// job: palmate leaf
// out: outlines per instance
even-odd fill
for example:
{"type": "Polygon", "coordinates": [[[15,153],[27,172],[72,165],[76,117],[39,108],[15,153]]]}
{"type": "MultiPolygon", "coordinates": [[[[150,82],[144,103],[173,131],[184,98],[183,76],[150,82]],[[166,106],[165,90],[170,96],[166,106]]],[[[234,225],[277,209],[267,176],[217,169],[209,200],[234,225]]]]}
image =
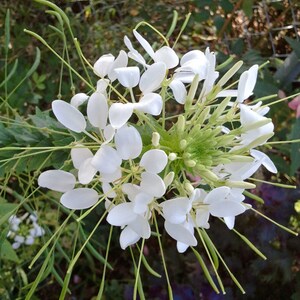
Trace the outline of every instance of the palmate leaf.
{"type": "Polygon", "coordinates": [[[0,123],[0,144],[1,148],[0,155],[0,176],[3,176],[13,170],[18,174],[24,172],[28,172],[36,170],[42,167],[60,167],[62,162],[66,159],[69,153],[68,149],[61,149],[60,147],[66,146],[74,141],[74,137],[68,135],[66,129],[52,117],[50,117],[49,112],[43,112],[37,109],[36,114],[30,116],[28,121],[19,117],[7,124],[0,123]],[[58,148],[54,149],[56,145],[58,148]]]}
{"type": "Polygon", "coordinates": [[[5,240],[0,243],[0,259],[14,261],[12,262],[18,263],[20,262],[19,258],[16,253],[9,241],[5,239],[5,240]]]}

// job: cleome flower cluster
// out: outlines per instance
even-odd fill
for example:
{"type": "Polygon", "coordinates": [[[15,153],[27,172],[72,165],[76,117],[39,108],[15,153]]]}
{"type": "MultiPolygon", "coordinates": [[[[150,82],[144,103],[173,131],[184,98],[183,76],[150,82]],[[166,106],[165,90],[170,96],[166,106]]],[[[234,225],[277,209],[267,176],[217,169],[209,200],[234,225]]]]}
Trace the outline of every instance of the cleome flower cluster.
{"type": "Polygon", "coordinates": [[[100,57],[93,66],[93,71],[99,79],[94,90],[87,94],[79,93],[72,97],[70,103],[56,99],[52,103],[53,113],[59,122],[73,133],[77,140],[73,143],[70,155],[73,165],[69,172],[62,170],[47,170],[39,175],[38,185],[62,193],[60,203],[70,209],[85,209],[104,205],[107,223],[121,228],[120,244],[123,249],[151,236],[151,227],[156,216],[164,217],[164,229],[177,243],[178,252],[184,252],[190,246],[197,246],[197,228],[209,229],[211,217],[221,218],[230,230],[234,227],[235,217],[243,213],[252,206],[244,202],[246,190],[254,188],[254,184],[247,181],[262,164],[269,172],[276,173],[276,167],[267,155],[255,148],[265,144],[273,134],[274,127],[271,119],[266,118],[269,108],[260,102],[250,105],[244,102],[252,95],[257,78],[259,66],[255,65],[242,73],[237,84],[232,79],[244,62],[237,62],[221,79],[216,69],[216,55],[207,48],[204,52],[194,49],[180,57],[168,44],[154,49],[142,35],[134,29],[133,33],[142,51],[137,51],[128,37],[123,38],[128,52],[121,50],[117,57],[107,54],[100,57]]]}
{"type": "Polygon", "coordinates": [[[12,245],[13,249],[18,249],[22,245],[33,245],[36,239],[43,236],[45,233],[44,229],[37,223],[38,219],[36,213],[26,213],[21,216],[14,215],[10,216],[9,221],[8,219],[9,225],[9,231],[7,237],[14,240],[12,245]]]}

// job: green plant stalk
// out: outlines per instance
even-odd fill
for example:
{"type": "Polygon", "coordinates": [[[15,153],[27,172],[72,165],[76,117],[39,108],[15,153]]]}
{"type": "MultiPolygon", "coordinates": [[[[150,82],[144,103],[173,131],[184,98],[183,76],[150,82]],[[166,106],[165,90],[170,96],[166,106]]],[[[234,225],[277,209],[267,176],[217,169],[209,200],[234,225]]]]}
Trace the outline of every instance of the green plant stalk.
{"type": "Polygon", "coordinates": [[[145,300],[145,298],[144,294],[141,280],[139,274],[136,274],[137,267],[136,264],[133,252],[131,247],[129,247],[129,248],[131,255],[134,267],[134,271],[136,275],[137,278],[138,276],[138,289],[139,295],[141,300],[145,300]]]}
{"type": "Polygon", "coordinates": [[[298,233],[282,225],[271,219],[257,210],[251,207],[250,208],[250,209],[259,215],[276,225],[282,229],[296,236],[298,236],[298,233]]]}
{"type": "Polygon", "coordinates": [[[191,248],[199,263],[204,273],[204,274],[208,281],[211,286],[218,295],[220,293],[210,274],[208,269],[203,260],[199,252],[191,246],[191,248]]]}
{"type": "Polygon", "coordinates": [[[112,234],[113,230],[113,226],[111,226],[110,229],[107,245],[105,259],[104,267],[103,269],[101,283],[100,285],[98,294],[96,300],[100,300],[102,299],[103,291],[104,293],[105,281],[106,271],[108,263],[108,258],[111,242],[112,234]]]}
{"type": "Polygon", "coordinates": [[[298,187],[294,185],[289,185],[285,184],[275,183],[263,180],[262,180],[255,178],[249,178],[249,180],[251,180],[255,182],[259,182],[264,183],[271,185],[280,187],[284,188],[295,189],[298,187]]]}
{"type": "Polygon", "coordinates": [[[188,13],[185,17],[185,19],[183,24],[177,37],[174,43],[172,48],[174,49],[180,38],[188,23],[191,16],[191,13],[188,13]]]}
{"type": "Polygon", "coordinates": [[[136,276],[134,285],[133,296],[133,300],[136,300],[137,298],[138,279],[140,278],[140,271],[141,263],[143,255],[143,251],[144,247],[145,239],[142,239],[142,242],[140,252],[138,263],[138,265],[136,269],[136,276]]]}
{"type": "Polygon", "coordinates": [[[170,282],[168,273],[165,260],[162,244],[157,222],[155,213],[154,212],[153,217],[155,226],[157,235],[158,242],[160,250],[162,256],[162,260],[167,283],[168,289],[169,300],[173,300],[173,295],[172,288],[170,282]]]}
{"type": "Polygon", "coordinates": [[[243,294],[245,294],[245,291],[239,282],[230,270],[226,263],[225,262],[222,257],[213,243],[212,241],[212,244],[216,252],[227,271],[234,282],[236,284],[243,294]]]}
{"type": "MultiPolygon", "coordinates": [[[[72,272],[67,272],[63,283],[63,287],[60,294],[59,300],[64,300],[66,296],[66,294],[68,290],[69,283],[71,278],[72,272]]],[[[71,264],[72,260],[74,259],[75,251],[77,245],[79,234],[80,229],[80,225],[81,224],[77,223],[77,228],[76,233],[74,239],[74,240],[72,243],[73,246],[72,257],[70,264],[71,264]]]]}
{"type": "Polygon", "coordinates": [[[197,232],[204,247],[210,262],[213,268],[215,274],[217,278],[218,282],[220,286],[220,288],[224,296],[226,294],[222,281],[215,266],[214,262],[209,251],[207,246],[205,242],[201,232],[199,228],[197,226],[196,228],[197,232]]]}
{"type": "Polygon", "coordinates": [[[95,88],[83,77],[70,65],[69,66],[68,62],[63,59],[48,43],[40,36],[34,32],[30,31],[31,30],[24,29],[24,32],[29,34],[36,38],[38,40],[43,44],[57,57],[69,68],[71,69],[73,73],[85,83],[91,90],[95,91],[95,88]]]}
{"type": "Polygon", "coordinates": [[[169,39],[172,34],[174,31],[176,27],[178,19],[178,14],[176,10],[174,10],[173,13],[173,17],[171,25],[167,34],[166,35],[166,39],[169,39]]]}

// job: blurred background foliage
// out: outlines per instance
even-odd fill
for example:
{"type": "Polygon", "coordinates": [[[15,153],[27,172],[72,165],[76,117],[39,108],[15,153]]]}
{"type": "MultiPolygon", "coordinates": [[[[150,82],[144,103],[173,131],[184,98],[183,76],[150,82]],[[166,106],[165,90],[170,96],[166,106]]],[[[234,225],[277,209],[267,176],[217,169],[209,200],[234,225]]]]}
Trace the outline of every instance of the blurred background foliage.
{"type": "MultiPolygon", "coordinates": [[[[174,10],[178,12],[178,24],[170,40],[171,45],[175,41],[187,13],[191,12],[191,18],[176,47],[177,52],[183,53],[193,49],[203,50],[208,46],[217,53],[218,64],[232,56],[232,63],[219,71],[223,74],[237,61],[242,59],[245,63],[240,73],[254,64],[269,63],[260,71],[253,99],[277,94],[280,99],[300,92],[300,40],[300,5],[298,0],[238,0],[150,1],[114,0],[52,1],[67,13],[75,36],[79,41],[85,57],[92,63],[104,53],[117,54],[120,49],[125,49],[123,42],[124,35],[132,36],[132,30],[139,21],[147,21],[166,35],[172,22],[174,10]]],[[[41,43],[24,32],[24,28],[34,31],[44,38],[61,56],[67,46],[71,65],[82,75],[84,71],[66,28],[62,28],[54,15],[45,12],[46,8],[31,0],[13,1],[2,0],[0,8],[0,147],[15,146],[67,146],[72,139],[64,135],[65,129],[52,118],[48,111],[51,101],[59,97],[68,101],[75,93],[88,91],[86,85],[76,78],[70,79],[69,71],[63,67],[61,80],[61,62],[41,43]],[[65,30],[69,39],[66,45],[55,28],[65,30]]],[[[237,220],[237,228],[253,242],[269,258],[266,262],[256,257],[236,235],[217,222],[211,226],[210,234],[233,272],[240,280],[248,294],[243,296],[224,271],[220,269],[227,291],[227,296],[215,295],[205,279],[201,269],[191,251],[181,256],[175,250],[175,243],[164,236],[165,248],[175,299],[300,299],[300,248],[298,238],[286,233],[258,216],[249,213],[237,220]]],[[[44,153],[10,161],[5,160],[16,155],[16,150],[0,151],[0,177],[1,181],[0,224],[9,211],[13,211],[20,202],[34,191],[34,186],[27,183],[36,181],[34,171],[42,167],[61,167],[61,162],[67,158],[69,152],[59,151],[51,155],[44,153]]],[[[37,267],[28,271],[28,264],[41,245],[16,251],[11,248],[2,246],[0,257],[0,299],[23,299],[43,262],[39,259],[37,267]]],[[[67,257],[71,257],[74,234],[79,230],[79,247],[102,214],[100,210],[94,212],[81,230],[72,218],[67,225],[52,263],[45,273],[42,282],[32,299],[58,299],[63,277],[68,266],[67,257]]],[[[94,250],[104,256],[109,228],[103,224],[91,242],[91,247],[84,253],[73,271],[69,286],[72,293],[67,299],[92,299],[97,293],[103,267],[100,257],[95,254],[94,250]]],[[[254,192],[265,200],[265,206],[254,204],[265,214],[299,232],[300,228],[300,191],[260,184],[254,192]]],[[[133,269],[127,253],[120,250],[115,231],[109,262],[115,269],[108,272],[104,299],[131,299],[133,290],[133,269]]],[[[281,172],[274,177],[261,173],[257,175],[259,179],[299,185],[299,170],[300,164],[299,143],[289,144],[278,144],[266,150],[281,172]]],[[[287,106],[289,101],[285,100],[271,107],[271,115],[277,131],[273,141],[300,139],[300,118],[296,118],[296,113],[287,106]]],[[[48,198],[38,194],[27,206],[22,206],[19,211],[38,210],[41,222],[50,237],[66,215],[64,211],[58,211],[55,202],[57,195],[49,193],[48,198]]],[[[164,280],[155,278],[143,270],[142,277],[147,299],[167,299],[164,280]]],[[[163,274],[156,240],[150,239],[144,252],[150,264],[158,273],[163,274]]],[[[158,37],[146,26],[139,29],[149,41],[159,41],[158,37]]],[[[5,235],[1,234],[0,243],[5,239],[5,235]]]]}

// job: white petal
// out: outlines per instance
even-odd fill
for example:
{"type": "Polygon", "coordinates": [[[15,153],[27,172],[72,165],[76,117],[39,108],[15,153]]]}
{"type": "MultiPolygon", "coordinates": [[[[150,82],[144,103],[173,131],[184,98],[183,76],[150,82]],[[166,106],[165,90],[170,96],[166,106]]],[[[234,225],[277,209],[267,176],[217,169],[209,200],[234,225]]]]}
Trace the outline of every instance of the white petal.
{"type": "Polygon", "coordinates": [[[15,241],[12,245],[13,250],[14,249],[18,249],[21,245],[20,243],[16,242],[15,241]]]}
{"type": "Polygon", "coordinates": [[[124,250],[129,246],[135,244],[140,238],[140,236],[130,228],[127,225],[122,231],[120,235],[120,240],[119,238],[121,248],[124,250]]]}
{"type": "Polygon", "coordinates": [[[80,111],[70,104],[65,102],[61,100],[54,100],[52,103],[52,109],[55,116],[59,122],[67,128],[75,132],[79,133],[84,131],[86,127],[86,122],[84,117],[80,111]]]}
{"type": "Polygon", "coordinates": [[[151,231],[149,223],[147,219],[139,215],[137,215],[137,218],[132,222],[128,224],[128,228],[129,227],[141,237],[147,239],[150,237],[151,233],[151,231]]]}
{"type": "Polygon", "coordinates": [[[103,184],[102,182],[102,185],[103,195],[104,193],[107,198],[115,198],[117,196],[116,192],[115,192],[110,184],[106,182],[104,182],[103,184]]]}
{"type": "Polygon", "coordinates": [[[145,94],[140,100],[139,103],[133,104],[134,105],[134,109],[136,109],[145,113],[148,113],[152,115],[156,116],[160,114],[162,109],[163,103],[162,99],[160,95],[156,93],[147,93],[149,94],[145,94]]]}
{"type": "Polygon", "coordinates": [[[195,246],[197,245],[197,241],[194,236],[188,229],[183,226],[183,224],[174,224],[170,223],[167,221],[165,221],[164,225],[167,232],[173,239],[180,242],[190,246],[195,246]]]}
{"type": "Polygon", "coordinates": [[[112,201],[110,201],[107,197],[105,200],[105,210],[106,208],[107,212],[110,212],[113,207],[115,207],[115,206],[112,201]]]}
{"type": "Polygon", "coordinates": [[[24,243],[25,237],[18,235],[16,236],[15,236],[14,240],[19,243],[24,243]]]}
{"type": "Polygon", "coordinates": [[[186,100],[187,94],[187,92],[184,84],[179,80],[175,79],[176,80],[173,80],[169,86],[171,89],[173,93],[175,100],[180,104],[184,104],[186,100]]]}
{"type": "Polygon", "coordinates": [[[219,92],[216,97],[218,98],[219,97],[237,97],[238,93],[238,91],[236,90],[224,90],[220,92],[219,92]]]}
{"type": "Polygon", "coordinates": [[[131,203],[121,203],[112,208],[107,217],[107,222],[115,226],[124,226],[135,220],[137,216],[138,215],[133,212],[133,204],[131,203]]]}
{"type": "Polygon", "coordinates": [[[163,209],[163,215],[166,221],[167,221],[174,224],[178,224],[182,223],[186,220],[187,216],[187,215],[191,209],[191,204],[188,198],[184,197],[181,197],[169,200],[168,200],[161,203],[160,205],[163,209]]]}
{"type": "Polygon", "coordinates": [[[38,185],[55,191],[62,192],[66,192],[74,188],[76,181],[76,179],[74,175],[68,172],[67,172],[60,170],[49,170],[40,174],[39,178],[38,179],[38,185]]]}
{"type": "Polygon", "coordinates": [[[148,209],[148,205],[153,199],[153,197],[152,196],[145,193],[138,193],[134,198],[134,205],[133,209],[135,213],[140,214],[144,214],[148,209]]]}
{"type": "Polygon", "coordinates": [[[235,221],[235,217],[224,217],[224,220],[227,226],[230,230],[234,228],[235,221]]]}
{"type": "Polygon", "coordinates": [[[123,86],[128,88],[132,88],[138,85],[140,78],[140,71],[138,67],[125,67],[121,68],[117,68],[114,70],[118,79],[118,80],[123,86]]]}
{"type": "Polygon", "coordinates": [[[95,190],[88,188],[79,188],[67,192],[63,194],[60,200],[62,204],[66,207],[70,209],[85,209],[90,207],[97,203],[98,199],[98,194],[95,190]]]}
{"type": "Polygon", "coordinates": [[[240,78],[238,86],[238,94],[237,101],[241,103],[242,102],[250,96],[251,96],[256,83],[258,70],[258,65],[254,65],[247,71],[243,72],[240,78]]]}
{"type": "Polygon", "coordinates": [[[163,81],[166,75],[166,66],[163,62],[159,62],[153,64],[145,71],[141,77],[139,87],[141,91],[145,94],[152,92],[160,88],[161,84],[163,81]]]}
{"type": "Polygon", "coordinates": [[[32,245],[34,242],[34,238],[31,236],[27,236],[25,242],[26,245],[32,245]]]}
{"type": "Polygon", "coordinates": [[[199,227],[204,228],[208,228],[209,226],[208,222],[209,218],[209,214],[210,216],[208,209],[200,208],[199,207],[196,211],[196,225],[199,227]]]}
{"type": "Polygon", "coordinates": [[[105,173],[101,173],[100,180],[101,182],[112,183],[120,180],[122,176],[122,172],[120,167],[118,167],[116,171],[112,173],[109,174],[105,173]]]}
{"type": "Polygon", "coordinates": [[[180,61],[181,66],[192,60],[197,60],[202,61],[200,60],[204,61],[206,60],[206,56],[205,55],[202,51],[198,50],[193,50],[188,52],[184,55],[183,55],[180,61]]]}
{"type": "Polygon", "coordinates": [[[143,65],[146,65],[145,59],[143,57],[138,51],[134,49],[131,42],[126,35],[124,38],[124,42],[126,46],[129,50],[128,57],[129,57],[139,63],[143,65]]]}
{"type": "Polygon", "coordinates": [[[209,208],[210,214],[217,217],[232,217],[238,215],[242,213],[246,210],[244,205],[241,204],[234,201],[222,200],[220,200],[210,205],[209,208]]]}
{"type": "Polygon", "coordinates": [[[227,172],[231,173],[230,179],[233,180],[237,180],[239,181],[244,180],[248,178],[254,174],[258,169],[260,167],[261,163],[260,161],[254,161],[249,163],[247,162],[233,162],[229,164],[225,164],[223,169],[227,172]]]}
{"type": "Polygon", "coordinates": [[[183,253],[188,249],[189,245],[179,242],[177,242],[177,249],[179,253],[183,253]]]}
{"type": "Polygon", "coordinates": [[[222,186],[224,187],[219,187],[214,189],[208,193],[204,200],[204,203],[210,204],[215,203],[220,203],[218,202],[224,199],[229,195],[230,191],[231,191],[229,187],[222,186]]]}
{"type": "Polygon", "coordinates": [[[147,172],[156,173],[160,173],[166,166],[168,161],[168,157],[164,151],[162,150],[157,149],[153,149],[144,153],[142,157],[140,162],[140,166],[144,167],[147,172]]]}
{"type": "Polygon", "coordinates": [[[90,183],[93,179],[97,171],[92,165],[91,163],[92,159],[92,157],[87,159],[80,165],[78,173],[78,179],[81,184],[86,184],[90,183]]]}
{"type": "Polygon", "coordinates": [[[109,110],[109,118],[111,126],[116,129],[120,128],[128,121],[131,116],[133,112],[133,107],[134,107],[132,103],[128,103],[124,104],[120,103],[116,103],[112,104],[109,110]]]}
{"type": "Polygon", "coordinates": [[[71,151],[71,157],[73,164],[76,169],[79,169],[81,165],[86,159],[94,157],[93,156],[93,154],[90,149],[86,148],[79,144],[72,148],[71,151]],[[82,146],[82,149],[81,147],[82,146]]]}
{"type": "Polygon", "coordinates": [[[134,201],[134,198],[138,195],[136,194],[140,193],[140,187],[134,184],[128,183],[126,183],[122,185],[122,192],[126,194],[131,201],[134,201]]]}
{"type": "Polygon", "coordinates": [[[91,163],[96,169],[102,173],[109,174],[111,174],[117,171],[120,166],[122,161],[120,157],[115,149],[107,145],[102,145],[93,158],[91,163]]]}
{"type": "Polygon", "coordinates": [[[94,73],[100,77],[102,78],[106,76],[110,70],[115,58],[112,54],[106,54],[102,56],[95,62],[94,67],[94,73]]]}
{"type": "Polygon", "coordinates": [[[86,101],[89,97],[89,96],[84,93],[79,93],[75,94],[72,98],[71,97],[70,104],[73,106],[77,108],[86,101]]]}
{"type": "Polygon", "coordinates": [[[265,166],[267,170],[273,173],[277,173],[277,169],[273,162],[272,161],[267,155],[260,151],[253,149],[251,149],[250,152],[251,156],[252,156],[257,159],[261,161],[264,166],[265,166]]]}
{"type": "Polygon", "coordinates": [[[94,126],[100,128],[100,129],[104,129],[107,123],[108,111],[108,106],[106,97],[103,94],[96,92],[94,93],[93,93],[89,99],[87,107],[87,114],[89,122],[94,126]]]}
{"type": "Polygon", "coordinates": [[[184,83],[190,83],[194,80],[195,74],[193,72],[189,71],[190,72],[178,72],[174,74],[173,78],[174,80],[178,80],[184,83]]]}
{"type": "Polygon", "coordinates": [[[97,81],[97,85],[96,90],[98,93],[101,93],[105,95],[106,93],[107,86],[109,85],[109,80],[107,79],[101,79],[97,81]]]}
{"type": "Polygon", "coordinates": [[[140,185],[143,192],[148,193],[148,194],[158,198],[162,197],[165,193],[166,190],[164,182],[158,175],[147,172],[143,172],[141,175],[142,180],[141,181],[140,185]]]}
{"type": "Polygon", "coordinates": [[[110,124],[108,125],[104,128],[103,134],[105,138],[105,143],[109,143],[113,138],[115,134],[115,130],[116,131],[110,124]]]}
{"type": "Polygon", "coordinates": [[[142,144],[142,140],[140,134],[135,127],[131,126],[123,126],[123,127],[119,129],[115,135],[115,143],[117,151],[121,158],[125,160],[132,159],[133,159],[139,156],[142,150],[143,145],[142,144]]]}
{"type": "Polygon", "coordinates": [[[109,79],[113,82],[117,77],[117,75],[115,71],[116,68],[122,68],[127,66],[128,62],[128,57],[125,51],[121,50],[119,53],[118,57],[115,60],[111,66],[111,68],[108,74],[109,79]]]}
{"type": "Polygon", "coordinates": [[[163,47],[157,50],[154,54],[153,58],[155,62],[162,62],[166,64],[167,69],[171,69],[177,66],[179,62],[179,59],[175,51],[171,48],[167,46],[163,46],[163,47]]]}
{"type": "Polygon", "coordinates": [[[151,46],[146,39],[145,39],[135,30],[133,30],[133,33],[134,35],[141,45],[145,50],[152,59],[154,56],[154,52],[151,46]]]}

